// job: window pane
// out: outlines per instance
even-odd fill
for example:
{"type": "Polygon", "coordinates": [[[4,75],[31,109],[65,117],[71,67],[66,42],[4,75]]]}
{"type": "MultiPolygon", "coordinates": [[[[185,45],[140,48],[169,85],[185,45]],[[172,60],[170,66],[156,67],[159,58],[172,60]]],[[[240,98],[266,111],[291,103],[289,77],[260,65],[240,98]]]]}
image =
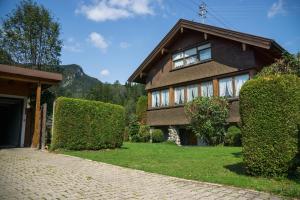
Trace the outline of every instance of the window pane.
{"type": "Polygon", "coordinates": [[[187,57],[197,54],[197,52],[196,48],[194,48],[192,49],[187,50],[184,52],[185,56],[186,57],[187,57]]]}
{"type": "Polygon", "coordinates": [[[211,47],[211,44],[209,42],[208,44],[202,45],[198,47],[198,51],[199,50],[205,49],[211,47]]]}
{"type": "Polygon", "coordinates": [[[186,63],[184,64],[189,65],[197,62],[197,56],[193,56],[185,59],[186,63]]]}
{"type": "Polygon", "coordinates": [[[197,97],[198,97],[198,85],[190,85],[192,86],[188,86],[187,91],[187,100],[188,102],[191,101],[197,97]]]}
{"type": "Polygon", "coordinates": [[[169,90],[162,90],[161,93],[162,96],[161,97],[162,102],[161,105],[164,106],[168,106],[169,104],[169,90]]]}
{"type": "Polygon", "coordinates": [[[231,76],[230,78],[226,78],[222,79],[219,80],[219,96],[228,97],[232,97],[233,95],[232,79],[231,76]]]}
{"type": "Polygon", "coordinates": [[[180,59],[184,58],[183,57],[183,52],[180,52],[175,54],[171,57],[173,57],[173,61],[180,59]]]}
{"type": "Polygon", "coordinates": [[[156,92],[152,92],[152,107],[159,107],[160,103],[160,95],[159,91],[154,91],[156,92]]]}
{"type": "Polygon", "coordinates": [[[174,93],[175,99],[175,104],[183,104],[184,102],[184,87],[178,87],[180,88],[175,88],[175,95],[174,93]]]}
{"type": "Polygon", "coordinates": [[[174,68],[182,67],[184,64],[183,60],[176,60],[178,61],[174,61],[174,68]]]}
{"type": "Polygon", "coordinates": [[[213,85],[212,81],[207,81],[209,82],[205,82],[201,83],[201,96],[206,97],[212,97],[213,95],[213,85]]]}
{"type": "Polygon", "coordinates": [[[200,61],[207,60],[207,59],[211,59],[211,48],[203,50],[202,49],[199,53],[200,61]]]}
{"type": "Polygon", "coordinates": [[[249,81],[249,74],[245,74],[237,76],[235,78],[235,96],[239,96],[239,93],[242,86],[248,79],[249,81]]]}

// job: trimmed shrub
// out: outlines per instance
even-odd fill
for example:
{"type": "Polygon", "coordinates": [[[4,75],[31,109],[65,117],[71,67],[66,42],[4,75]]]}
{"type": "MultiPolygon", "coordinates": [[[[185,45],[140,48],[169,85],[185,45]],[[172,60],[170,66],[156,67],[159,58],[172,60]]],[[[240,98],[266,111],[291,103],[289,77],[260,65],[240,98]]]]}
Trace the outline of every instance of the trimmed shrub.
{"type": "Polygon", "coordinates": [[[73,150],[95,150],[105,148],[112,148],[121,147],[123,140],[124,122],[124,109],[122,106],[96,101],[92,101],[77,99],[63,97],[59,97],[56,101],[55,108],[53,133],[51,146],[52,150],[59,148],[73,150]]]}
{"type": "Polygon", "coordinates": [[[141,125],[139,131],[139,135],[138,133],[139,137],[138,142],[149,142],[150,138],[150,127],[146,125],[141,125]]]}
{"type": "Polygon", "coordinates": [[[244,162],[248,173],[252,175],[273,176],[279,176],[286,175],[289,169],[296,168],[295,164],[298,148],[298,130],[300,119],[300,79],[293,75],[284,75],[278,76],[259,77],[246,82],[242,88],[240,94],[240,110],[242,126],[242,135],[244,162]]]}
{"type": "Polygon", "coordinates": [[[230,126],[227,130],[225,137],[224,143],[226,144],[224,145],[231,146],[241,146],[241,141],[242,137],[240,128],[239,128],[236,126],[230,126]]]}
{"type": "Polygon", "coordinates": [[[226,120],[228,116],[228,103],[226,99],[222,97],[199,97],[188,103],[185,106],[185,112],[187,116],[190,120],[190,127],[193,132],[199,137],[203,138],[206,144],[211,145],[215,145],[223,143],[224,139],[225,131],[226,120]]]}
{"type": "Polygon", "coordinates": [[[162,131],[163,130],[157,129],[153,129],[152,132],[152,142],[155,143],[159,143],[164,141],[164,135],[162,131]]]}
{"type": "Polygon", "coordinates": [[[142,124],[146,124],[146,123],[147,117],[146,119],[147,114],[146,113],[148,105],[148,100],[147,96],[140,96],[138,100],[136,106],[136,114],[140,123],[142,124]]]}

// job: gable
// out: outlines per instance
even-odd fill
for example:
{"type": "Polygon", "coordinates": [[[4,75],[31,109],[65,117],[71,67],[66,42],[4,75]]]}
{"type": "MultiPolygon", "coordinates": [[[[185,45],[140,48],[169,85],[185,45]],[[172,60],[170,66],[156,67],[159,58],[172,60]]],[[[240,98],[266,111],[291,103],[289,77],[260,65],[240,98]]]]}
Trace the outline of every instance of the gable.
{"type": "Polygon", "coordinates": [[[146,83],[146,76],[153,63],[158,61],[167,53],[172,49],[172,45],[176,44],[180,37],[187,31],[195,31],[202,35],[203,39],[211,36],[216,37],[223,38],[234,42],[238,42],[242,44],[251,46],[262,49],[266,51],[274,57],[280,57],[285,50],[273,40],[266,38],[261,37],[243,33],[229,30],[212,26],[180,19],[176,24],[149,55],[143,62],[128,79],[129,83],[130,82],[146,83]]]}

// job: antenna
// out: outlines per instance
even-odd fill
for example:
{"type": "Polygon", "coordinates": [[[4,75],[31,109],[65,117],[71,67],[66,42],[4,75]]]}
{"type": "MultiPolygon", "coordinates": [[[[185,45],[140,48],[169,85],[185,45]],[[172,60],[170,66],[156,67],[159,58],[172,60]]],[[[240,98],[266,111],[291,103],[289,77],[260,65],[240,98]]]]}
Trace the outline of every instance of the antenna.
{"type": "Polygon", "coordinates": [[[199,7],[199,14],[198,12],[199,15],[202,19],[202,23],[204,23],[204,20],[205,22],[207,12],[208,12],[206,7],[207,7],[205,3],[203,1],[199,7]]]}

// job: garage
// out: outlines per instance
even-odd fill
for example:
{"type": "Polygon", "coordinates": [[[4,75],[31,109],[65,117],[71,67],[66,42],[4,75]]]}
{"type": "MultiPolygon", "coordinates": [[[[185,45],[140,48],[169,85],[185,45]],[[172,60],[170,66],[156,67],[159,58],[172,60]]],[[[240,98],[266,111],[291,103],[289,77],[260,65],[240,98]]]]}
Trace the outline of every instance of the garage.
{"type": "Polygon", "coordinates": [[[42,92],[53,85],[58,84],[62,79],[62,75],[57,73],[48,72],[30,69],[16,66],[2,65],[0,63],[0,148],[21,147],[31,147],[36,148],[40,147],[41,129],[41,96],[42,92]]]}

